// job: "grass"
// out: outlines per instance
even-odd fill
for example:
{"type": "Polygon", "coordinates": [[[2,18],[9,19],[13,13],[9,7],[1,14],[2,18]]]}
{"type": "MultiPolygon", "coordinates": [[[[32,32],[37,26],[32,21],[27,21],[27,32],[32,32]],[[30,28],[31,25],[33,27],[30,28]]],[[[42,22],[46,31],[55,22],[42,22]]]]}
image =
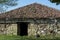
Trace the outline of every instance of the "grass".
{"type": "Polygon", "coordinates": [[[6,35],[0,35],[0,40],[60,40],[60,37],[56,37],[52,38],[47,36],[43,36],[36,38],[38,37],[30,36],[17,36],[13,35],[13,36],[8,35],[10,36],[6,35]]]}

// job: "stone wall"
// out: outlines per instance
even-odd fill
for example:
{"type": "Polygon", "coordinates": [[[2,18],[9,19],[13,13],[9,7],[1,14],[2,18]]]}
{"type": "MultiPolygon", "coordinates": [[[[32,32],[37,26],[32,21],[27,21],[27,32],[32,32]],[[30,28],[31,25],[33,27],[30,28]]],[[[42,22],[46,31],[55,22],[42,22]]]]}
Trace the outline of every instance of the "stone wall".
{"type": "Polygon", "coordinates": [[[39,34],[43,35],[41,34],[45,35],[46,34],[45,31],[49,32],[47,31],[49,27],[49,25],[47,24],[39,24],[39,25],[32,23],[30,23],[28,29],[28,34],[30,35],[34,35],[38,34],[41,35],[39,34]]]}
{"type": "Polygon", "coordinates": [[[35,34],[44,35],[49,35],[54,33],[55,34],[60,34],[60,24],[57,25],[53,24],[37,24],[31,23],[27,26],[30,26],[28,28],[28,32],[29,36],[32,35],[37,35],[35,34]],[[57,27],[58,27],[58,28],[57,29],[57,27]]]}
{"type": "MultiPolygon", "coordinates": [[[[52,29],[53,31],[53,25],[54,27],[54,32],[57,32],[55,33],[60,34],[60,23],[58,23],[58,29],[56,25],[52,24],[41,24],[29,23],[28,26],[28,36],[32,35],[36,35],[37,34],[42,35],[51,34],[52,29]]],[[[13,35],[17,35],[17,24],[6,24],[6,28],[5,29],[5,24],[0,24],[0,34],[13,35]]]]}
{"type": "Polygon", "coordinates": [[[0,34],[12,35],[17,35],[17,24],[6,24],[6,28],[5,29],[5,24],[0,24],[0,34]]]}
{"type": "Polygon", "coordinates": [[[7,33],[9,36],[9,34],[13,35],[17,35],[17,24],[11,24],[7,29],[7,33]]]}

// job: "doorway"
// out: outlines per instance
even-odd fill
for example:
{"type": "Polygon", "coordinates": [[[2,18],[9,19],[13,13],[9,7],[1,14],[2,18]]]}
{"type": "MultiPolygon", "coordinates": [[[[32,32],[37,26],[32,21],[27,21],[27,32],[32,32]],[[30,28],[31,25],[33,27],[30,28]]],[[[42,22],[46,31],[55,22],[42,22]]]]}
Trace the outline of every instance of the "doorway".
{"type": "Polygon", "coordinates": [[[18,22],[17,25],[17,35],[23,36],[27,36],[28,34],[28,22],[18,22]]]}

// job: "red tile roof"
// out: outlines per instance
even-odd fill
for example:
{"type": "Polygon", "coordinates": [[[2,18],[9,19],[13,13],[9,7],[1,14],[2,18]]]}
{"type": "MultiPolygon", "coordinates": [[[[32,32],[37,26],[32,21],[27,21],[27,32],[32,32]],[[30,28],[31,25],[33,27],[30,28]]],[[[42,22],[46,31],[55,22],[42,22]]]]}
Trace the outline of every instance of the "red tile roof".
{"type": "Polygon", "coordinates": [[[52,17],[56,18],[60,17],[60,11],[53,8],[48,7],[40,4],[34,3],[29,5],[13,10],[12,10],[8,12],[0,14],[0,18],[6,18],[4,17],[11,18],[48,18],[52,17]]]}

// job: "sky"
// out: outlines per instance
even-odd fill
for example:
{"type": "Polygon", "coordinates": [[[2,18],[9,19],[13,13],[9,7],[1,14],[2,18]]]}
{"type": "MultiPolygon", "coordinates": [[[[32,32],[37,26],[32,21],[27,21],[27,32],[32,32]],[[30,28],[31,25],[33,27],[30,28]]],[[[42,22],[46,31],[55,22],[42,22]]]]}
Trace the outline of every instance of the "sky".
{"type": "Polygon", "coordinates": [[[17,1],[18,5],[11,7],[9,7],[7,11],[13,10],[24,6],[34,3],[38,3],[49,7],[54,8],[58,10],[60,10],[60,5],[56,5],[55,3],[51,3],[50,1],[46,0],[19,0],[17,1]]]}

